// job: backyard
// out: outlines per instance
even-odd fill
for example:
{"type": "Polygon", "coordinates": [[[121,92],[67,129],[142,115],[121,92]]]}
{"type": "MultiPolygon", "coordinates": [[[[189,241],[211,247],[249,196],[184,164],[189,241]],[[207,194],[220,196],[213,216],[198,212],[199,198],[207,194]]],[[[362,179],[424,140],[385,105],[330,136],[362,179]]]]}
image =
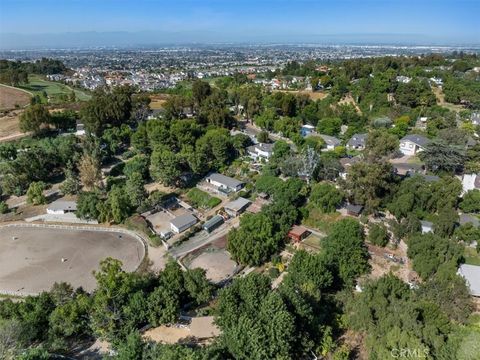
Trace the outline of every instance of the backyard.
{"type": "Polygon", "coordinates": [[[210,209],[220,204],[221,200],[218,198],[214,197],[203,191],[197,188],[192,188],[186,195],[189,201],[193,207],[197,208],[206,209],[210,209]]]}

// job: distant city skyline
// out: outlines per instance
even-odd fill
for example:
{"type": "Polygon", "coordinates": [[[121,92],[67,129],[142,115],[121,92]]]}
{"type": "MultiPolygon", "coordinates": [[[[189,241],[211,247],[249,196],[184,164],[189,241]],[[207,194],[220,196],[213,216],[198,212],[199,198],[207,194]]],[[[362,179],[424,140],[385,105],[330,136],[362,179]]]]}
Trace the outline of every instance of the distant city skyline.
{"type": "Polygon", "coordinates": [[[468,0],[374,0],[356,1],[348,0],[326,1],[302,0],[243,0],[231,1],[209,0],[204,1],[184,0],[169,1],[137,0],[42,0],[0,0],[0,48],[7,48],[111,46],[126,46],[186,43],[337,43],[426,44],[480,44],[478,17],[480,10],[480,1],[468,0]]]}

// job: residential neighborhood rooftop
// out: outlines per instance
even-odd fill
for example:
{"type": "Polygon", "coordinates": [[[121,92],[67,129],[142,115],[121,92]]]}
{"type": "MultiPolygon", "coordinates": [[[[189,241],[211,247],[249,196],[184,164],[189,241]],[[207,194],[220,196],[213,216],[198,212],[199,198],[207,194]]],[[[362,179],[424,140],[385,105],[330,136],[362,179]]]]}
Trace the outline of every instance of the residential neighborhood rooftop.
{"type": "Polygon", "coordinates": [[[172,221],[171,219],[171,224],[177,228],[179,229],[195,221],[196,222],[197,220],[198,219],[194,216],[190,214],[186,214],[175,217],[172,221]]]}
{"type": "Polygon", "coordinates": [[[208,176],[207,179],[217,182],[228,187],[230,187],[234,188],[239,186],[243,184],[243,182],[231,177],[226,176],[222,174],[217,173],[213,173],[208,176]]]}
{"type": "Polygon", "coordinates": [[[421,147],[423,147],[427,145],[430,141],[429,139],[421,135],[415,134],[410,134],[405,136],[400,140],[403,141],[409,141],[421,147]]]}
{"type": "Polygon", "coordinates": [[[458,274],[464,277],[470,290],[470,293],[474,296],[480,296],[480,266],[465,264],[461,264],[458,270],[458,274]]]}

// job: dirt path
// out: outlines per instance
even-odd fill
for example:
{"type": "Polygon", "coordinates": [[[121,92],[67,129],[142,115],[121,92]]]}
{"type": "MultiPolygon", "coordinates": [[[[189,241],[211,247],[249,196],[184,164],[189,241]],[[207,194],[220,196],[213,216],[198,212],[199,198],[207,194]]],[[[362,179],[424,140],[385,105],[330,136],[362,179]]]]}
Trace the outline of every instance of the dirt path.
{"type": "Polygon", "coordinates": [[[362,114],[362,112],[358,105],[353,98],[351,94],[348,94],[337,103],[340,105],[347,105],[347,104],[351,105],[356,109],[357,113],[362,114]]]}
{"type": "Polygon", "coordinates": [[[437,104],[452,111],[457,112],[464,110],[464,107],[460,105],[456,105],[445,101],[445,96],[442,89],[441,88],[436,86],[432,86],[432,90],[435,95],[437,100],[437,104]]]}

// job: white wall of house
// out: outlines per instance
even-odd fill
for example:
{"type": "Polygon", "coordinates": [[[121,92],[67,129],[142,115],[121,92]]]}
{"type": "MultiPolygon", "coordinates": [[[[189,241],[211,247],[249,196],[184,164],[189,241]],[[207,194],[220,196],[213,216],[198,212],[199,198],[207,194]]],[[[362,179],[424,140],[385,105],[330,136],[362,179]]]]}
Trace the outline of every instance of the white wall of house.
{"type": "Polygon", "coordinates": [[[476,179],[478,175],[476,174],[464,174],[462,180],[462,186],[463,194],[467,192],[476,188],[475,183],[476,179]]]}
{"type": "Polygon", "coordinates": [[[414,155],[423,150],[423,149],[416,144],[412,142],[407,140],[408,141],[404,141],[400,142],[400,151],[405,155],[414,155]]]}
{"type": "Polygon", "coordinates": [[[50,209],[47,208],[47,214],[52,214],[56,215],[65,214],[66,212],[64,210],[50,209]]]}

